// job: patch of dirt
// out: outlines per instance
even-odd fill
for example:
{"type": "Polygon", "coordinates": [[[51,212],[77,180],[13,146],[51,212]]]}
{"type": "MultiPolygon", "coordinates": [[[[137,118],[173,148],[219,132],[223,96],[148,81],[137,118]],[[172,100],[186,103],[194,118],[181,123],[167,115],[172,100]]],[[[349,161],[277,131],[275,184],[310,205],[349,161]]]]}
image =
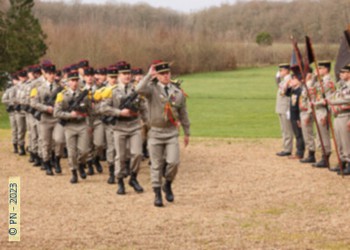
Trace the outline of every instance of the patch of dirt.
{"type": "Polygon", "coordinates": [[[127,184],[127,196],[116,196],[117,185],[107,185],[108,169],[104,161],[104,172],[82,180],[76,185],[69,184],[70,174],[66,160],[63,160],[63,174],[51,177],[28,163],[28,157],[21,157],[11,153],[10,137],[7,132],[0,140],[0,173],[0,210],[1,214],[0,227],[0,249],[7,249],[346,249],[350,244],[350,204],[349,200],[350,177],[342,178],[326,169],[316,169],[296,161],[274,155],[280,148],[281,140],[273,139],[239,140],[193,139],[189,147],[181,150],[182,162],[174,186],[175,200],[173,204],[165,202],[165,207],[157,208],[153,206],[154,195],[151,189],[149,167],[145,161],[138,179],[145,189],[144,194],[137,194],[127,184]],[[21,242],[8,242],[8,199],[8,176],[21,176],[21,242]]]}

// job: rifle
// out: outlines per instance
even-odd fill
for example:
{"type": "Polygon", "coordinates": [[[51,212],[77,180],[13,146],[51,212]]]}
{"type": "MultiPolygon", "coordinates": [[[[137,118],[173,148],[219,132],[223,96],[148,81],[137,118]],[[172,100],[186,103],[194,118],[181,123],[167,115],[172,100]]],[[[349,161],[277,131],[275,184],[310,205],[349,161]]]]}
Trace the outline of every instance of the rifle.
{"type": "Polygon", "coordinates": [[[14,110],[15,112],[15,107],[13,105],[9,105],[8,107],[7,105],[6,111],[9,113],[13,112],[14,110]]]}
{"type": "MultiPolygon", "coordinates": [[[[86,89],[80,93],[75,99],[73,99],[69,102],[69,106],[66,112],[70,112],[75,111],[82,113],[86,113],[86,107],[82,102],[89,93],[89,91],[90,90],[86,89]]],[[[59,123],[63,126],[64,126],[67,124],[67,120],[61,119],[60,119],[59,123]]]]}
{"type": "MultiPolygon", "coordinates": [[[[58,86],[55,90],[51,95],[47,95],[44,97],[44,101],[43,104],[48,106],[52,106],[53,107],[58,94],[64,89],[62,86],[58,86]]],[[[29,111],[33,114],[34,118],[40,121],[41,119],[42,112],[34,109],[33,109],[29,111]]]]}

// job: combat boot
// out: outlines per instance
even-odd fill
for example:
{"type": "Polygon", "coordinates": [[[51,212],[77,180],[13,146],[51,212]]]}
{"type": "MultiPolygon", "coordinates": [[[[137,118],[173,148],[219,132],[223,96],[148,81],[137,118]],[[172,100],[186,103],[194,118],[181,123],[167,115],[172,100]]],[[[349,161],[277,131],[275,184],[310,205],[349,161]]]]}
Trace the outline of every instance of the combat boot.
{"type": "Polygon", "coordinates": [[[134,188],[134,190],[138,193],[142,193],[144,191],[142,187],[139,184],[137,180],[137,174],[133,172],[132,171],[131,176],[129,181],[129,185],[134,188]]]}
{"type": "Polygon", "coordinates": [[[106,160],[107,150],[105,149],[103,149],[102,154],[100,158],[100,161],[106,161],[107,159],[106,160]]]}
{"type": "Polygon", "coordinates": [[[84,169],[85,169],[85,164],[79,164],[79,174],[82,179],[86,179],[87,176],[84,169]]]}
{"type": "Polygon", "coordinates": [[[125,193],[125,187],[124,183],[123,178],[119,178],[118,181],[118,187],[117,194],[122,195],[126,194],[125,193]]]}
{"type": "Polygon", "coordinates": [[[60,164],[60,157],[56,156],[55,159],[55,172],[57,173],[61,173],[62,172],[60,164]]]}
{"type": "Polygon", "coordinates": [[[33,166],[37,167],[41,165],[41,160],[39,156],[37,155],[39,154],[35,154],[34,159],[34,161],[33,166]]]}
{"type": "Polygon", "coordinates": [[[162,207],[163,205],[161,190],[161,188],[159,187],[155,187],[157,188],[153,188],[155,195],[154,205],[158,207],[162,207]]]}
{"type": "MultiPolygon", "coordinates": [[[[336,172],[340,172],[341,170],[339,164],[340,163],[338,163],[335,168],[329,168],[329,171],[336,172]]],[[[341,162],[342,166],[343,171],[346,167],[346,162],[341,161],[343,162],[341,162]]]]}
{"type": "Polygon", "coordinates": [[[46,170],[46,167],[44,163],[45,163],[42,159],[41,161],[41,166],[40,170],[46,170]]]}
{"type": "MultiPolygon", "coordinates": [[[[348,163],[347,162],[346,167],[343,171],[343,175],[350,175],[350,163],[348,163]]],[[[341,175],[342,174],[340,170],[338,173],[338,175],[341,175]]]]}
{"type": "Polygon", "coordinates": [[[173,202],[174,200],[174,196],[172,191],[171,184],[173,182],[166,180],[165,184],[163,186],[163,191],[165,192],[166,196],[165,196],[167,201],[169,202],[173,202]]]}
{"type": "Polygon", "coordinates": [[[94,164],[98,173],[102,173],[103,171],[103,169],[101,165],[99,159],[100,161],[99,156],[96,156],[94,159],[94,164]]]}
{"type": "Polygon", "coordinates": [[[52,167],[50,163],[50,161],[47,161],[44,163],[46,171],[46,175],[54,175],[52,171],[52,167]]]}
{"type": "Polygon", "coordinates": [[[322,159],[318,162],[312,165],[313,167],[320,168],[328,168],[329,164],[329,160],[330,154],[326,155],[322,155],[322,159]]]}
{"type": "Polygon", "coordinates": [[[25,148],[25,146],[24,145],[20,145],[19,150],[19,155],[22,156],[26,155],[25,148]]]}
{"type": "Polygon", "coordinates": [[[55,164],[55,152],[52,151],[51,154],[50,163],[53,167],[55,164]]]}
{"type": "Polygon", "coordinates": [[[300,160],[301,163],[315,163],[316,161],[315,156],[315,152],[313,151],[309,151],[309,153],[308,157],[300,160]]]}
{"type": "Polygon", "coordinates": [[[74,184],[78,182],[78,179],[77,170],[72,170],[72,177],[70,181],[73,185],[74,184]]]}
{"type": "Polygon", "coordinates": [[[68,151],[66,147],[64,147],[63,152],[62,158],[64,158],[64,159],[68,158],[68,151]]]}
{"type": "Polygon", "coordinates": [[[126,175],[129,176],[131,172],[130,168],[131,160],[129,159],[125,161],[125,163],[126,175]]]}
{"type": "Polygon", "coordinates": [[[35,162],[34,161],[34,153],[30,152],[29,151],[29,156],[30,156],[28,161],[31,163],[35,162]]]}
{"type": "Polygon", "coordinates": [[[94,175],[94,172],[92,160],[88,160],[90,161],[87,161],[88,169],[87,175],[94,175]]]}
{"type": "Polygon", "coordinates": [[[143,155],[144,160],[145,159],[149,159],[149,154],[147,146],[147,139],[143,144],[143,149],[142,147],[143,155]]]}
{"type": "Polygon", "coordinates": [[[109,175],[110,173],[107,183],[110,184],[114,184],[115,182],[115,176],[114,174],[115,168],[114,164],[111,164],[109,167],[109,175]]]}
{"type": "Polygon", "coordinates": [[[13,153],[18,154],[18,144],[13,144],[13,147],[14,149],[13,153]]]}

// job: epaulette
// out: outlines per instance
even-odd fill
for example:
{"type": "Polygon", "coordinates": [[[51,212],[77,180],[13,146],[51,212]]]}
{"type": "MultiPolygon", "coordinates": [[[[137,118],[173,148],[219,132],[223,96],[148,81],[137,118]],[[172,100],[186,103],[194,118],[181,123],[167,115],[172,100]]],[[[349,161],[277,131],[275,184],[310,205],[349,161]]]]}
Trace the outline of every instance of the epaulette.
{"type": "Polygon", "coordinates": [[[63,93],[64,94],[65,91],[66,93],[66,90],[64,90],[59,93],[58,94],[56,98],[56,103],[61,103],[63,101],[64,97],[63,93]]]}
{"type": "Polygon", "coordinates": [[[105,90],[101,92],[102,98],[103,99],[107,99],[112,98],[113,94],[112,91],[114,86],[117,86],[115,85],[111,87],[107,87],[104,89],[105,90]]]}
{"type": "Polygon", "coordinates": [[[36,97],[38,93],[38,92],[37,88],[33,88],[30,93],[30,98],[36,97]]]}

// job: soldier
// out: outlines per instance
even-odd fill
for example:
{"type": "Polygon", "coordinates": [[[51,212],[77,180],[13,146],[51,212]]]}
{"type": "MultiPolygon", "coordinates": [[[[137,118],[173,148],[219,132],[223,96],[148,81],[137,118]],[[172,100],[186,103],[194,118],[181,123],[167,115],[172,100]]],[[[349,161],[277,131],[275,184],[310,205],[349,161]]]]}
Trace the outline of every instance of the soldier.
{"type": "Polygon", "coordinates": [[[125,195],[125,188],[123,179],[127,177],[126,165],[127,155],[127,144],[130,148],[130,157],[131,159],[130,164],[131,176],[128,184],[133,187],[135,191],[139,193],[143,192],[143,188],[139,184],[137,178],[142,158],[141,120],[140,119],[139,110],[142,109],[144,104],[140,98],[136,98],[133,104],[136,110],[125,109],[127,108],[120,109],[121,103],[127,99],[132,94],[134,94],[134,87],[131,81],[131,71],[130,64],[121,61],[118,65],[118,85],[112,89],[111,87],[105,95],[109,97],[104,100],[102,106],[103,112],[107,115],[118,118],[116,122],[113,126],[113,133],[116,152],[115,163],[115,175],[118,180],[118,187],[117,194],[121,195],[125,195]]]}
{"type": "MultiPolygon", "coordinates": [[[[347,65],[340,70],[340,80],[337,84],[337,89],[335,93],[331,96],[328,102],[331,106],[331,109],[334,116],[334,130],[343,170],[344,175],[350,175],[350,136],[349,132],[350,128],[349,123],[350,125],[350,65],[347,65]]],[[[331,171],[340,172],[340,168],[339,164],[334,168],[330,168],[331,171]]]]}
{"type": "Polygon", "coordinates": [[[300,160],[301,163],[316,163],[315,152],[316,147],[315,142],[313,126],[314,121],[313,118],[312,111],[309,99],[310,95],[311,100],[315,100],[316,94],[315,96],[316,91],[314,86],[316,82],[312,74],[311,70],[306,77],[306,82],[307,88],[303,85],[301,94],[299,102],[300,114],[301,124],[303,137],[307,148],[309,152],[308,156],[300,160]],[[307,92],[307,91],[309,91],[309,97],[307,92]]]}
{"type": "Polygon", "coordinates": [[[70,181],[73,184],[78,182],[77,170],[79,170],[80,177],[84,179],[86,178],[85,167],[86,161],[89,151],[89,135],[92,131],[92,124],[89,118],[89,114],[91,113],[91,101],[89,97],[90,95],[88,90],[83,90],[78,88],[79,75],[77,71],[71,71],[68,75],[68,82],[69,88],[58,94],[56,101],[54,112],[54,116],[59,119],[64,126],[64,131],[68,149],[68,160],[70,168],[72,172],[72,177],[70,181]]]}
{"type": "Polygon", "coordinates": [[[12,77],[12,81],[11,85],[9,85],[2,97],[2,101],[6,106],[6,110],[9,114],[9,118],[11,127],[12,142],[14,150],[14,153],[18,153],[18,138],[17,140],[18,132],[18,128],[16,119],[15,114],[15,105],[16,89],[16,85],[18,81],[17,75],[13,74],[12,77]]]}
{"type": "Polygon", "coordinates": [[[190,126],[186,105],[186,99],[182,90],[177,86],[171,83],[171,78],[170,67],[168,63],[162,61],[158,61],[152,65],[148,73],[142,81],[136,86],[136,91],[147,99],[148,103],[150,124],[151,128],[149,132],[149,146],[151,161],[151,174],[152,184],[155,194],[154,206],[163,206],[161,191],[162,181],[162,175],[164,175],[166,180],[163,189],[166,195],[166,200],[172,203],[174,197],[171,186],[176,176],[180,160],[179,156],[180,152],[178,140],[179,132],[178,128],[181,123],[185,136],[184,138],[185,146],[189,144],[190,126]],[[164,158],[166,162],[166,168],[163,170],[164,162],[164,158]],[[157,81],[152,81],[152,77],[156,77],[157,81]]]}
{"type": "Polygon", "coordinates": [[[43,169],[45,169],[47,175],[53,175],[52,167],[56,167],[55,168],[56,173],[61,173],[60,158],[62,154],[63,149],[63,145],[62,141],[54,141],[57,137],[54,135],[61,134],[62,129],[53,115],[54,109],[54,103],[49,103],[47,99],[52,99],[54,96],[61,88],[60,86],[56,84],[54,80],[56,68],[55,65],[47,65],[43,65],[43,70],[45,73],[45,82],[39,87],[33,89],[32,98],[34,98],[34,106],[37,111],[41,112],[40,120],[39,124],[39,128],[41,135],[42,150],[43,164],[43,169]]]}
{"type": "Polygon", "coordinates": [[[105,67],[97,69],[96,68],[95,73],[96,85],[99,86],[106,86],[107,84],[107,68],[103,68],[105,67]]]}
{"type": "Polygon", "coordinates": [[[278,114],[279,118],[282,135],[283,143],[283,151],[277,153],[278,156],[287,156],[291,155],[293,146],[293,131],[290,119],[290,97],[285,95],[287,84],[291,80],[290,72],[290,68],[289,64],[279,64],[279,75],[277,84],[278,88],[276,102],[276,113],[278,114]]]}
{"type": "Polygon", "coordinates": [[[319,126],[320,132],[326,153],[326,155],[322,154],[322,159],[318,162],[311,165],[318,168],[327,168],[329,165],[329,159],[331,152],[331,145],[329,128],[328,117],[328,112],[326,108],[326,99],[330,97],[335,90],[335,86],[331,79],[330,72],[331,67],[331,63],[327,61],[318,63],[320,77],[322,77],[322,83],[316,82],[316,101],[311,103],[311,104],[315,106],[316,112],[316,116],[319,126]],[[324,94],[322,89],[324,89],[324,94]]]}

